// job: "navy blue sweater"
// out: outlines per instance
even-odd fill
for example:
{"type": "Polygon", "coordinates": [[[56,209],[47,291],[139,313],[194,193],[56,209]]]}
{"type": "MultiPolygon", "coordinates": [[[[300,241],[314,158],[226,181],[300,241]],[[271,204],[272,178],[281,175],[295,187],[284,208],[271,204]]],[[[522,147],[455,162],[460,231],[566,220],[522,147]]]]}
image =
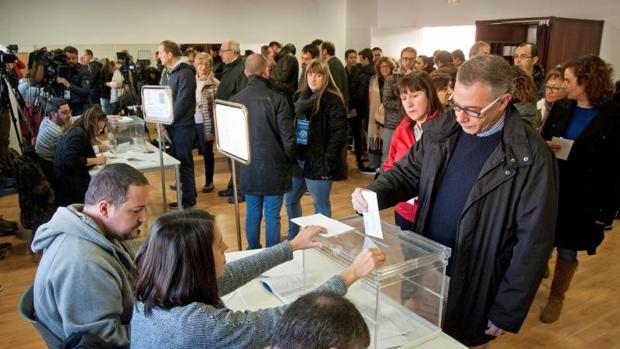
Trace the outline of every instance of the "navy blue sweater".
{"type": "MultiPolygon", "coordinates": [[[[447,166],[442,176],[431,204],[429,224],[427,225],[428,236],[433,240],[451,248],[453,257],[456,253],[456,240],[459,220],[472,188],[477,179],[484,164],[493,151],[499,144],[503,132],[498,132],[492,135],[485,137],[472,136],[461,131],[447,166]]],[[[446,271],[451,275],[452,257],[446,271]]]]}

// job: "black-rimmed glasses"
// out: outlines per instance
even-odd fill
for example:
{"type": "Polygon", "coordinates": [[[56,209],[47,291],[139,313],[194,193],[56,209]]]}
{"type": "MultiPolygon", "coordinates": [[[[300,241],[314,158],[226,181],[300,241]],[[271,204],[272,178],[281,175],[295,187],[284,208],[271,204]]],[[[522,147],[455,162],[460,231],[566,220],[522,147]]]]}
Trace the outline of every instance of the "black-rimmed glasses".
{"type": "Polygon", "coordinates": [[[485,107],[478,112],[466,107],[462,107],[453,101],[453,96],[450,96],[447,102],[447,105],[456,112],[463,112],[469,117],[476,118],[480,118],[498,102],[503,96],[502,94],[485,107]]]}

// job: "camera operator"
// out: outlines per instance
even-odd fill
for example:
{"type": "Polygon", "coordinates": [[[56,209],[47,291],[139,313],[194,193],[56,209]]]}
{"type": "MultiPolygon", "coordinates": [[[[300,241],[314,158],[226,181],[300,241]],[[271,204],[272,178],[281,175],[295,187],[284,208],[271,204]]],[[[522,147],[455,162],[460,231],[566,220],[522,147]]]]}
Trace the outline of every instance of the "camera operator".
{"type": "Polygon", "coordinates": [[[93,106],[100,105],[100,99],[102,95],[104,83],[103,79],[102,64],[94,59],[92,50],[86,49],[83,54],[82,59],[90,75],[91,80],[89,97],[90,95],[90,105],[93,106]]]}
{"type": "Polygon", "coordinates": [[[63,49],[66,57],[68,68],[64,75],[57,77],[56,82],[64,87],[64,97],[69,103],[71,109],[74,115],[80,115],[90,103],[89,100],[91,86],[90,85],[91,78],[87,69],[78,64],[78,50],[74,47],[68,46],[63,49]]]}

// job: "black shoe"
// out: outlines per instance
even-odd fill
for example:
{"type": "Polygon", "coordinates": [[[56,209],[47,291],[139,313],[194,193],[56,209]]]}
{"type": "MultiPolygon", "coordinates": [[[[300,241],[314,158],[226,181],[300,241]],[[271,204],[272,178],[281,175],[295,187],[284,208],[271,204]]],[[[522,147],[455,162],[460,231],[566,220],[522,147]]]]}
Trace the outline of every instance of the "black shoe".
{"type": "Polygon", "coordinates": [[[3,236],[14,235],[17,233],[18,229],[17,227],[12,227],[0,226],[0,236],[3,236]]]}
{"type": "Polygon", "coordinates": [[[359,168],[358,168],[360,172],[366,175],[375,175],[376,171],[376,169],[375,168],[367,167],[361,167],[359,168]]]}
{"type": "MultiPolygon", "coordinates": [[[[233,196],[229,196],[227,199],[227,201],[229,204],[233,204],[235,203],[234,198],[234,194],[233,196]]],[[[238,202],[240,203],[245,202],[245,198],[244,195],[238,195],[238,202]]]]}
{"type": "Polygon", "coordinates": [[[3,218],[5,217],[0,216],[0,226],[4,226],[16,228],[18,227],[18,223],[13,221],[10,221],[3,218]]]}
{"type": "Polygon", "coordinates": [[[218,195],[221,197],[229,197],[234,195],[233,191],[230,187],[229,189],[223,190],[218,192],[218,195]]]}
{"type": "Polygon", "coordinates": [[[0,246],[0,259],[4,259],[4,256],[5,258],[7,252],[9,251],[12,246],[12,244],[10,243],[1,243],[0,246]]]}
{"type": "Polygon", "coordinates": [[[206,193],[210,192],[214,190],[214,186],[212,182],[211,184],[206,185],[202,188],[202,192],[205,193],[206,193]]]}
{"type": "MultiPolygon", "coordinates": [[[[171,202],[173,203],[169,203],[168,206],[171,209],[178,209],[178,202],[171,202]]],[[[184,210],[191,209],[195,207],[195,205],[193,205],[188,207],[184,206],[183,207],[184,210]]]]}

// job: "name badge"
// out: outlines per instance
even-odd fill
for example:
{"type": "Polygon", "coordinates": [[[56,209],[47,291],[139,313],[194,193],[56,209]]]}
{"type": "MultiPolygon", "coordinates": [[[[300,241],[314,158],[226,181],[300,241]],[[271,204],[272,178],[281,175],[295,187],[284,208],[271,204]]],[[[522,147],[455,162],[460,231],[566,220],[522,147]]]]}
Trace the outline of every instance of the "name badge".
{"type": "Polygon", "coordinates": [[[302,145],[307,145],[308,139],[309,125],[309,121],[307,120],[300,120],[298,119],[296,123],[296,143],[302,145]]]}
{"type": "Polygon", "coordinates": [[[65,100],[69,100],[71,97],[70,90],[65,90],[64,93],[64,98],[65,100]]]}

